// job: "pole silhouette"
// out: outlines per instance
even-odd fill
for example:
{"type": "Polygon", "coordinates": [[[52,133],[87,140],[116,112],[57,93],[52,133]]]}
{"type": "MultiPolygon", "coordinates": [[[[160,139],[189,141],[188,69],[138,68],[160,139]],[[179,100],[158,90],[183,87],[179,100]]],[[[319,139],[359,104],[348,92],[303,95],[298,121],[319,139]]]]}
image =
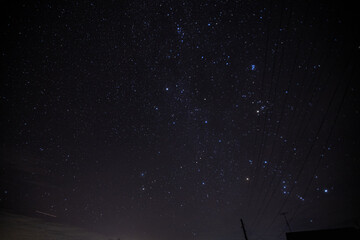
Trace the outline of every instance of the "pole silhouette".
{"type": "Polygon", "coordinates": [[[241,218],[241,223],[243,231],[245,238],[245,240],[248,240],[245,228],[244,224],[242,219],[241,218]]]}

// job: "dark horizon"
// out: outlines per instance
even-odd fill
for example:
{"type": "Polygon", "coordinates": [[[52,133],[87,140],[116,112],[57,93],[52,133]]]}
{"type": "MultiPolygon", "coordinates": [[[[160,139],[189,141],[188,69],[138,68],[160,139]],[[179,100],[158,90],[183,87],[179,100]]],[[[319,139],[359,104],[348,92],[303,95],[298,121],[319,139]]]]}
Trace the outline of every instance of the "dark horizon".
{"type": "Polygon", "coordinates": [[[77,227],[107,236],[118,236],[122,240],[163,240],[167,239],[228,240],[243,239],[240,219],[244,220],[249,239],[285,239],[285,232],[359,226],[360,140],[359,50],[359,24],[355,5],[332,1],[223,1],[30,1],[9,2],[3,9],[1,60],[1,121],[0,210],[8,211],[54,223],[77,227]]]}

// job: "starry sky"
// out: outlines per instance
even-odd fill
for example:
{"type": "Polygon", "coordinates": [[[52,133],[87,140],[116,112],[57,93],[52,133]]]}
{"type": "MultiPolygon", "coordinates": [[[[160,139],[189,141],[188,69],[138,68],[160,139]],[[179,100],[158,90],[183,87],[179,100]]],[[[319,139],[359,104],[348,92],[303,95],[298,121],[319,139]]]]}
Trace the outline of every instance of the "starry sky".
{"type": "Polygon", "coordinates": [[[124,240],[188,240],[227,240],[244,239],[240,219],[244,221],[249,239],[285,239],[285,232],[359,225],[360,118],[359,71],[359,27],[354,6],[337,1],[226,1],[144,1],[15,1],[2,9],[1,54],[1,129],[0,208],[29,216],[87,229],[124,240]]]}

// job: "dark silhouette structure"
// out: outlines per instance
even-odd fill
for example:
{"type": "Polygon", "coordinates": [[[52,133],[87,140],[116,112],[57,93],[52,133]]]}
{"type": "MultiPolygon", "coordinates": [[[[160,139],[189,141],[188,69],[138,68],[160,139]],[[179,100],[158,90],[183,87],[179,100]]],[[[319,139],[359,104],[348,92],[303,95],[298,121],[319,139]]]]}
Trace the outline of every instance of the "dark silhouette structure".
{"type": "Polygon", "coordinates": [[[286,233],[286,236],[287,240],[305,240],[303,239],[310,240],[317,240],[324,239],[328,240],[335,239],[339,240],[340,239],[352,240],[356,240],[360,239],[360,233],[359,229],[355,228],[340,228],[338,229],[332,229],[318,230],[310,231],[294,232],[286,233]]]}
{"type": "Polygon", "coordinates": [[[248,240],[247,235],[244,224],[242,219],[241,218],[241,223],[244,235],[245,239],[248,240]]]}

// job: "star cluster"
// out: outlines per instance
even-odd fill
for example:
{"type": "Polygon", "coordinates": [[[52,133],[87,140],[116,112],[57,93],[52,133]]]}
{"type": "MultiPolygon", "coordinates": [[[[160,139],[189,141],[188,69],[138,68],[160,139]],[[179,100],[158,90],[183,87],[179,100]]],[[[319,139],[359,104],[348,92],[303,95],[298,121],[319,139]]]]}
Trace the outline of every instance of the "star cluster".
{"type": "Polygon", "coordinates": [[[347,226],[359,217],[359,162],[359,90],[357,86],[359,47],[354,14],[347,8],[328,3],[301,1],[222,1],[38,1],[9,4],[4,11],[2,38],[5,42],[1,49],[2,69],[1,94],[2,118],[0,206],[34,217],[38,211],[56,215],[58,221],[124,239],[241,239],[242,233],[239,220],[243,218],[251,239],[284,239],[287,226],[281,214],[286,213],[293,229],[302,230],[347,226]]]}

